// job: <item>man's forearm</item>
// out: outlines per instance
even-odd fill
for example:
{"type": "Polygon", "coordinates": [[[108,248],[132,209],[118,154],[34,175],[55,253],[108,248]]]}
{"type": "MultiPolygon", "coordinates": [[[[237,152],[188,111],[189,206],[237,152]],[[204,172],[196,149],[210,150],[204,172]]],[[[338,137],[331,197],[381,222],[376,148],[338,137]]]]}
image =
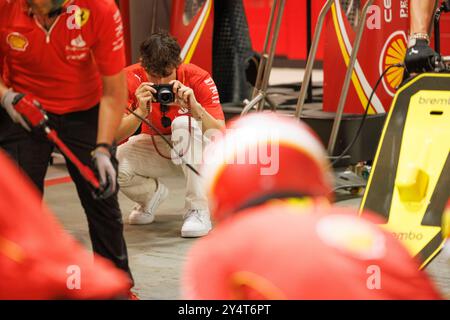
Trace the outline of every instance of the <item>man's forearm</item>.
{"type": "Polygon", "coordinates": [[[201,120],[202,122],[202,126],[203,132],[204,132],[211,129],[223,130],[225,126],[225,122],[224,121],[215,119],[215,118],[208,113],[206,112],[204,116],[203,116],[201,120]]]}
{"type": "Polygon", "coordinates": [[[116,134],[123,117],[127,95],[125,74],[122,72],[117,75],[103,78],[103,96],[100,102],[99,120],[98,124],[97,143],[103,143],[112,144],[115,140],[116,134]]]}
{"type": "Polygon", "coordinates": [[[1,79],[1,76],[0,79],[0,102],[1,100],[8,89],[1,79]]]}
{"type": "MultiPolygon", "coordinates": [[[[116,141],[120,142],[128,138],[137,131],[137,130],[141,124],[141,120],[132,114],[131,114],[122,118],[122,120],[116,135],[116,141]]],[[[138,108],[134,112],[140,116],[146,119],[147,115],[148,114],[146,114],[138,108]]]]}
{"type": "Polygon", "coordinates": [[[224,121],[218,120],[215,118],[210,114],[200,105],[195,108],[192,109],[192,114],[196,120],[201,121],[202,123],[202,128],[203,132],[212,129],[222,130],[225,126],[225,125],[224,121]]]}
{"type": "Polygon", "coordinates": [[[123,109],[118,107],[117,99],[110,97],[105,96],[101,99],[99,115],[99,121],[97,139],[97,143],[104,143],[111,144],[115,141],[115,137],[123,116],[123,109]]]}
{"type": "Polygon", "coordinates": [[[410,7],[411,5],[411,15],[410,32],[411,34],[416,33],[429,33],[435,6],[437,1],[435,0],[411,0],[410,7]]]}

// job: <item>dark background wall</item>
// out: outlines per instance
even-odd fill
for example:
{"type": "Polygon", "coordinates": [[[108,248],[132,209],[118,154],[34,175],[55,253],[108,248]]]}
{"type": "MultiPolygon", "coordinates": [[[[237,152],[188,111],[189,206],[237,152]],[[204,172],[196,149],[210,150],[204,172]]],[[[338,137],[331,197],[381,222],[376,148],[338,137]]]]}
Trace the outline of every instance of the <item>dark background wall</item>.
{"type": "Polygon", "coordinates": [[[132,62],[136,63],[139,56],[139,44],[154,31],[161,29],[169,30],[171,6],[172,0],[130,0],[131,42],[132,46],[131,51],[132,62]]]}

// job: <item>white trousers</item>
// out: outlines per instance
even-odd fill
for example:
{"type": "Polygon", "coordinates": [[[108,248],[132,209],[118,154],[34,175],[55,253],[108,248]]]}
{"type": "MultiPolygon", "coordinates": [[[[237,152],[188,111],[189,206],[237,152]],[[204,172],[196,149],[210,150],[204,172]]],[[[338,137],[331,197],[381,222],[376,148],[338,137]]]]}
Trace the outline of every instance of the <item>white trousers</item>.
{"type": "MultiPolygon", "coordinates": [[[[118,181],[122,192],[130,199],[141,205],[145,205],[152,197],[157,187],[156,179],[184,174],[186,185],[185,208],[207,210],[208,206],[206,195],[203,189],[201,178],[183,164],[161,137],[155,135],[155,142],[158,149],[163,155],[172,157],[172,160],[167,159],[158,154],[150,135],[146,134],[141,134],[130,138],[128,142],[118,147],[117,155],[119,163],[118,181]]],[[[191,130],[189,130],[189,117],[183,116],[175,119],[172,123],[172,135],[166,137],[171,140],[175,148],[185,161],[190,164],[198,171],[200,166],[204,147],[209,141],[203,137],[202,131],[195,119],[191,118],[191,130]]]]}

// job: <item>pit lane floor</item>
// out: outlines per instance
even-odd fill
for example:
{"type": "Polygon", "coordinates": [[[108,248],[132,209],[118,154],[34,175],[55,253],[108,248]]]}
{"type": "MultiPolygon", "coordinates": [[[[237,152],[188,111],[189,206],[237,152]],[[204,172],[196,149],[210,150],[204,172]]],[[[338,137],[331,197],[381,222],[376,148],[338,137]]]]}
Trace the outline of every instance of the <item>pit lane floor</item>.
{"type": "MultiPolygon", "coordinates": [[[[180,279],[182,267],[189,249],[197,240],[180,238],[180,230],[182,222],[184,190],[182,176],[163,180],[164,184],[169,187],[170,195],[157,211],[156,218],[152,224],[143,226],[132,226],[125,223],[125,235],[128,247],[131,267],[136,283],[135,290],[142,299],[180,299],[180,279]]],[[[87,225],[83,210],[77,197],[73,183],[69,182],[46,187],[45,201],[53,210],[66,229],[70,233],[90,249],[90,243],[87,225]]],[[[450,272],[449,263],[440,255],[428,266],[427,271],[435,281],[438,287],[449,300],[450,298],[450,272]]],[[[339,205],[358,207],[361,199],[344,192],[338,194],[339,205]]],[[[134,204],[121,194],[119,198],[125,222],[134,204]]],[[[67,175],[64,165],[54,165],[49,170],[48,177],[57,178],[67,175]]]]}
{"type": "MultiPolygon", "coordinates": [[[[144,226],[131,226],[125,223],[125,237],[127,242],[131,267],[136,283],[135,290],[142,299],[181,299],[179,288],[182,267],[189,249],[197,240],[193,239],[184,239],[180,237],[184,200],[184,184],[181,177],[163,180],[164,184],[169,187],[170,193],[168,198],[158,209],[155,220],[152,224],[144,226]]],[[[90,248],[90,243],[85,216],[76,194],[73,182],[46,187],[45,200],[52,209],[68,231],[86,246],[90,248]]],[[[439,254],[426,269],[435,281],[438,287],[449,300],[450,298],[450,263],[439,254]]],[[[301,69],[274,69],[272,73],[270,83],[274,85],[282,83],[294,83],[300,81],[303,77],[301,69]]],[[[338,204],[357,208],[362,198],[353,196],[344,192],[337,195],[338,204]]],[[[68,176],[64,165],[56,165],[50,168],[47,177],[51,179],[68,176]]],[[[119,199],[125,222],[133,206],[132,202],[120,193],[119,199]]],[[[323,75],[321,71],[314,71],[313,77],[314,81],[323,82],[323,75]]]]}

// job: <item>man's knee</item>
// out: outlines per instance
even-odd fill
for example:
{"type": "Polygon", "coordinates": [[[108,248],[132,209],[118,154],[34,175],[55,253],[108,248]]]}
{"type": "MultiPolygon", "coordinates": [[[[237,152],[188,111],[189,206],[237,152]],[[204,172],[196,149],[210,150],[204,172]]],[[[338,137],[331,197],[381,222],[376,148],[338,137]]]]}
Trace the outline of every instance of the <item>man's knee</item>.
{"type": "Polygon", "coordinates": [[[201,140],[202,135],[202,131],[198,122],[194,118],[186,116],[182,116],[175,119],[172,124],[172,133],[171,138],[174,144],[175,145],[180,148],[188,148],[192,142],[191,141],[193,137],[197,138],[194,140],[201,140]]]}
{"type": "Polygon", "coordinates": [[[119,164],[118,173],[118,183],[121,188],[130,186],[134,183],[132,181],[134,176],[134,175],[135,174],[130,171],[125,169],[124,166],[120,165],[119,164]]]}
{"type": "Polygon", "coordinates": [[[117,147],[116,157],[120,163],[121,162],[124,161],[125,158],[127,154],[128,144],[131,142],[129,141],[117,147]]]}
{"type": "Polygon", "coordinates": [[[175,118],[172,122],[172,132],[173,132],[177,130],[182,130],[189,131],[189,126],[193,129],[198,129],[200,128],[198,122],[194,118],[187,116],[182,116],[175,118]]]}

